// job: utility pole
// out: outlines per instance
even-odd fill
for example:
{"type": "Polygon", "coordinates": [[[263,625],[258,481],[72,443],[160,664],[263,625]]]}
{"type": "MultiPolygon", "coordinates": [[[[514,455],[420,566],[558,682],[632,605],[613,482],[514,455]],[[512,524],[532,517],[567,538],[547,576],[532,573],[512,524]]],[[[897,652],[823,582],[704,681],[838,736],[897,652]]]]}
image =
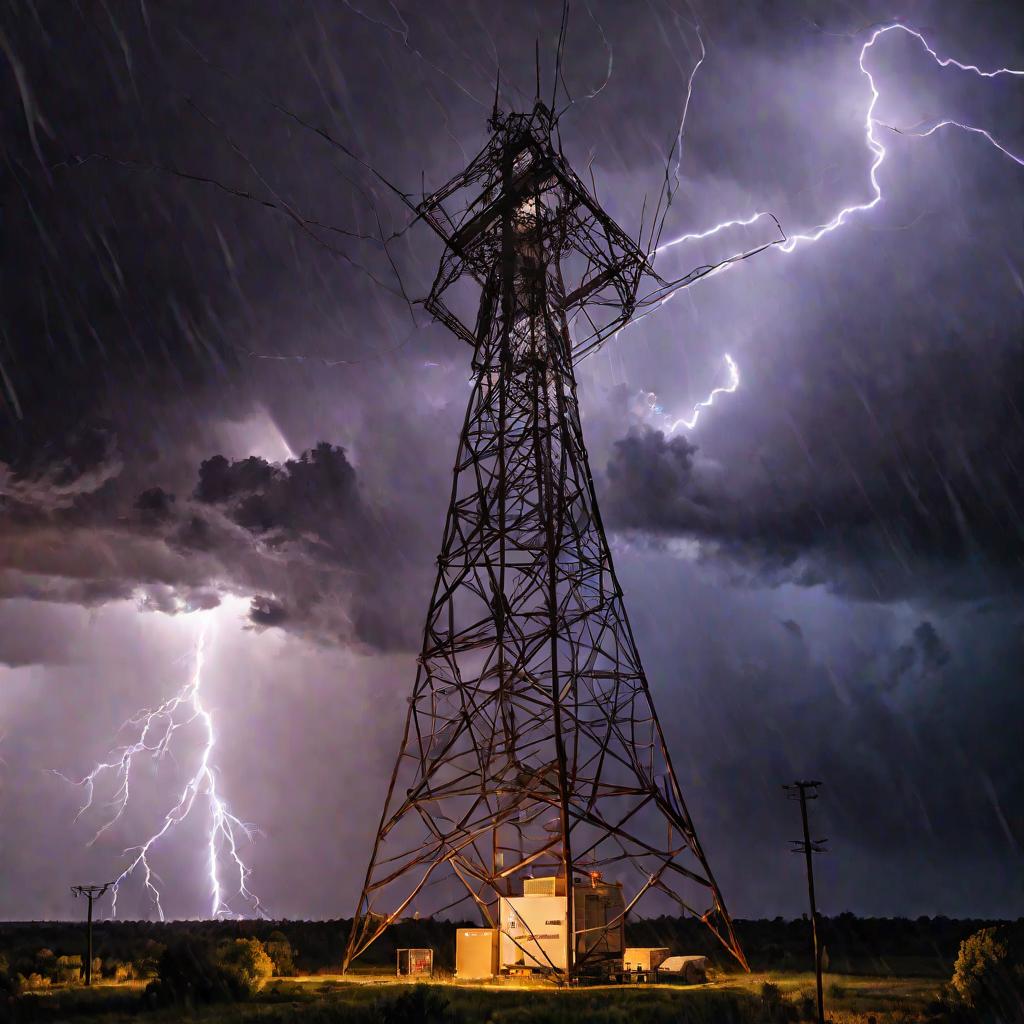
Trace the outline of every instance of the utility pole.
{"type": "Polygon", "coordinates": [[[821,950],[818,932],[818,925],[814,886],[812,858],[812,854],[827,852],[825,847],[826,839],[810,840],[807,801],[818,799],[816,788],[822,784],[818,781],[798,781],[784,787],[790,798],[800,802],[803,833],[803,840],[792,840],[792,852],[805,854],[805,858],[811,918],[813,947],[816,981],[818,1024],[825,1024],[823,1000],[821,950]]]}
{"type": "Polygon", "coordinates": [[[88,902],[87,921],[87,956],[85,966],[85,986],[91,986],[93,953],[93,904],[96,899],[104,895],[114,883],[109,883],[86,885],[75,885],[70,888],[74,897],[85,896],[88,902]]]}

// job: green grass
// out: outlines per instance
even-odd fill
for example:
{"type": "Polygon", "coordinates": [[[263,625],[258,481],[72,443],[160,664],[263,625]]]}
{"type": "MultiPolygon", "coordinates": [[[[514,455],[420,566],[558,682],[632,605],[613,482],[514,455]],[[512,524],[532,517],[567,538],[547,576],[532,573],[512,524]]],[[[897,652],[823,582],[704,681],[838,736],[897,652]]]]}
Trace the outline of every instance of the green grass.
{"type": "MultiPolygon", "coordinates": [[[[874,1016],[880,1020],[886,1017],[918,1014],[938,996],[942,982],[934,978],[828,974],[824,978],[826,1016],[838,1020],[841,1013],[854,1020],[874,1016]]],[[[805,998],[814,999],[816,994],[814,973],[803,973],[734,975],[717,982],[714,989],[758,994],[761,986],[766,980],[778,985],[788,1000],[798,1004],[805,998]]]]}
{"type": "MultiPolygon", "coordinates": [[[[705,986],[600,986],[564,991],[540,984],[507,984],[475,985],[438,981],[419,989],[386,976],[364,974],[358,980],[324,976],[270,982],[252,1002],[200,1007],[187,1019],[202,1022],[278,1024],[364,1024],[383,1019],[386,1011],[397,1024],[431,1024],[439,1022],[506,1024],[760,1024],[766,1019],[761,1000],[761,985],[767,980],[779,986],[786,1001],[798,1008],[815,994],[813,974],[727,975],[705,986]],[[440,1015],[430,1016],[431,999],[448,1005],[440,1015]]],[[[142,1019],[156,1024],[183,1019],[181,1010],[143,1010],[141,986],[106,984],[92,989],[54,989],[46,993],[24,995],[11,1006],[12,1022],[57,1021],[79,1024],[115,1024],[142,1019]]],[[[826,1014],[837,1024],[865,1024],[871,1015],[880,1024],[916,1019],[938,990],[938,982],[917,978],[856,976],[829,974],[826,979],[826,1014]]]]}

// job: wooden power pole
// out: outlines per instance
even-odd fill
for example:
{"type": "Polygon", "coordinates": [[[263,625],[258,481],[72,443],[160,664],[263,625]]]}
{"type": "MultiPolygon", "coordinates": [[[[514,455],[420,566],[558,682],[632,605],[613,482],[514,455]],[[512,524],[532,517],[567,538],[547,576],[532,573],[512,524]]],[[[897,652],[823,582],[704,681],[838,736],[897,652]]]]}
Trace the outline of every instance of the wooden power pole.
{"type": "Polygon", "coordinates": [[[87,921],[87,955],[85,965],[85,986],[91,986],[92,976],[93,948],[93,904],[96,899],[104,895],[114,883],[109,882],[96,885],[75,885],[70,888],[74,897],[85,896],[88,902],[87,921]]]}
{"type": "Polygon", "coordinates": [[[822,784],[818,781],[798,781],[783,787],[791,798],[800,801],[803,835],[803,840],[792,840],[792,852],[804,853],[805,857],[811,920],[814,961],[816,979],[817,1013],[818,1024],[825,1024],[823,1000],[821,945],[818,932],[818,917],[816,907],[813,873],[812,854],[826,852],[825,845],[826,839],[811,840],[809,830],[807,802],[818,798],[816,788],[822,784]]]}

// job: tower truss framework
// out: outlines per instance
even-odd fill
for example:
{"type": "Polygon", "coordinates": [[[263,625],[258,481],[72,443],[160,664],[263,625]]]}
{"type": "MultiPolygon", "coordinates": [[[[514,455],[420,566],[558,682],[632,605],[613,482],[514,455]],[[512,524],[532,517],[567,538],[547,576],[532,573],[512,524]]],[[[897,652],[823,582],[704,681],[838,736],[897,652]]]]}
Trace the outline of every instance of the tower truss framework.
{"type": "Polygon", "coordinates": [[[444,253],[426,308],[472,347],[473,384],[455,462],[451,497],[406,725],[347,946],[345,968],[395,921],[425,903],[472,901],[486,925],[498,927],[498,898],[519,893],[523,877],[554,874],[564,881],[569,918],[564,965],[549,964],[562,979],[587,972],[608,955],[607,934],[622,922],[574,920],[573,886],[598,876],[623,883],[626,914],[650,891],[659,891],[702,920],[742,965],[747,966],[676,778],[630,626],[598,507],[580,422],[574,365],[671,284],[656,277],[642,249],[613,222],[568,165],[552,138],[553,117],[539,101],[531,113],[493,116],[489,143],[465,170],[420,204],[418,212],[445,241],[444,253]],[[474,293],[479,302],[472,328],[457,311],[474,293]],[[638,289],[645,278],[656,284],[638,305],[638,289]]]}

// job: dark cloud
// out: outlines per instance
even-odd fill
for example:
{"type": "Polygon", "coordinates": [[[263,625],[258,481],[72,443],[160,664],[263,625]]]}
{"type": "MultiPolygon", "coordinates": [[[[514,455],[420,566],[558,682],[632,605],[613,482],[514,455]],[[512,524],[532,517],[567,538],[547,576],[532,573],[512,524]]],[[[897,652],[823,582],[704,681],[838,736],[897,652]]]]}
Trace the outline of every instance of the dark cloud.
{"type": "Polygon", "coordinates": [[[56,510],[72,507],[79,498],[94,494],[122,471],[123,463],[114,432],[104,427],[74,428],[57,446],[51,443],[32,451],[31,456],[23,460],[21,467],[0,463],[0,503],[8,509],[20,506],[37,510],[56,510]]]}
{"type": "MultiPolygon", "coordinates": [[[[412,194],[447,180],[484,141],[498,63],[504,106],[533,104],[535,39],[553,52],[561,8],[538,3],[401,4],[407,36],[345,6],[254,0],[244,20],[229,5],[73,7],[7,5],[4,36],[20,70],[0,69],[6,123],[0,289],[0,660],[10,667],[0,711],[9,782],[0,803],[0,869],[10,914],[68,913],[49,881],[73,862],[104,878],[133,831],[82,865],[73,794],[43,787],[41,771],[60,757],[84,763],[125,716],[179,682],[191,610],[211,608],[228,593],[250,601],[246,632],[223,630],[213,645],[236,645],[217,674],[224,790],[267,831],[254,876],[276,912],[346,915],[399,737],[439,541],[470,364],[470,350],[362,272],[393,286],[392,258],[415,299],[428,290],[440,247],[421,223],[388,245],[321,230],[334,252],[278,212],[170,171],[190,171],[252,194],[275,196],[319,222],[373,236],[403,229],[409,211],[365,168],[264,101],[268,96],[339,138],[412,194]],[[342,879],[324,904],[323,876],[342,879]],[[135,616],[126,600],[162,615],[135,616]]],[[[1018,744],[1024,430],[1020,168],[975,136],[949,131],[925,140],[886,134],[885,200],[816,245],[766,253],[683,293],[578,366],[584,428],[633,623],[690,806],[728,898],[739,914],[801,911],[801,883],[785,850],[793,828],[778,784],[808,773],[828,783],[817,810],[835,851],[821,867],[828,909],[1003,913],[1023,907],[1018,868],[1024,825],[1018,744]],[[734,355],[743,381],[682,437],[663,432],[720,381],[723,352],[734,355]]],[[[827,4],[695,3],[709,51],[696,79],[666,238],[770,208],[792,235],[871,195],[863,116],[868,93],[856,59],[867,26],[894,17],[925,27],[938,50],[983,66],[1022,66],[1020,13],[924,0],[827,4]]],[[[572,165],[593,170],[603,204],[632,236],[660,185],[697,47],[687,15],[595,0],[590,8],[614,49],[614,74],[598,94],[609,60],[596,24],[573,4],[563,71],[576,99],[559,126],[572,165]]],[[[1020,150],[1019,84],[935,68],[917,44],[892,34],[872,55],[886,123],[908,126],[940,113],[981,125],[1020,150]]],[[[667,276],[756,241],[744,231],[670,249],[657,262],[667,276]]],[[[167,884],[186,895],[193,880],[168,852],[167,884]]],[[[203,909],[182,895],[184,917],[203,909]]]]}
{"type": "Polygon", "coordinates": [[[194,494],[199,501],[207,503],[220,503],[229,501],[240,495],[247,497],[264,490],[274,479],[274,469],[265,460],[253,457],[234,463],[219,455],[203,462],[199,469],[199,481],[194,494]]]}
{"type": "Polygon", "coordinates": [[[987,891],[992,907],[1017,905],[1023,895],[1011,861],[1024,846],[1024,811],[1020,799],[1024,768],[1013,752],[1016,739],[1001,723],[1024,715],[1024,692],[1014,683],[1017,663],[1024,654],[1019,615],[1005,610],[991,615],[981,636],[975,611],[959,606],[940,622],[910,620],[881,603],[856,602],[793,585],[774,590],[720,586],[694,566],[664,558],[656,549],[643,549],[620,570],[634,626],[671,750],[705,847],[740,902],[758,904],[775,878],[800,879],[786,863],[788,840],[799,835],[799,813],[785,801],[781,785],[796,778],[823,778],[825,785],[813,812],[815,834],[829,837],[831,854],[816,865],[832,912],[855,906],[884,914],[895,902],[917,913],[964,905],[987,891]],[[784,593],[786,607],[800,620],[804,641],[797,644],[772,614],[784,593]],[[750,873],[751,849],[735,841],[737,820],[758,844],[756,857],[767,871],[750,873]],[[896,686],[889,685],[898,650],[913,648],[910,666],[896,686]],[[992,867],[984,882],[964,869],[983,860],[992,867]],[[666,607],[686,639],[682,644],[665,627],[666,607]],[[663,602],[657,611],[641,600],[646,589],[655,591],[663,602]]]}
{"type": "Polygon", "coordinates": [[[795,638],[801,641],[804,639],[803,631],[799,624],[794,620],[791,619],[781,620],[782,627],[791,635],[795,638]]]}
{"type": "Polygon", "coordinates": [[[407,588],[391,586],[398,578],[392,535],[401,528],[366,505],[356,473],[342,449],[324,443],[281,466],[253,456],[236,462],[217,455],[201,463],[194,493],[179,498],[158,486],[145,489],[129,503],[96,493],[116,487],[117,467],[109,467],[110,448],[97,453],[97,461],[47,468],[34,477],[18,477],[0,526],[4,555],[0,563],[0,595],[94,605],[135,596],[143,608],[168,613],[211,607],[221,592],[252,597],[251,620],[258,627],[281,626],[317,641],[365,643],[381,650],[414,644],[403,603],[407,588]]]}
{"type": "Polygon", "coordinates": [[[924,621],[914,630],[914,641],[917,649],[918,659],[923,671],[928,673],[937,671],[942,668],[949,662],[951,655],[948,648],[939,635],[932,623],[924,621]]]}
{"type": "Polygon", "coordinates": [[[136,500],[134,507],[142,517],[157,521],[165,520],[173,514],[173,507],[176,497],[160,487],[152,487],[142,492],[136,500]]]}
{"type": "Polygon", "coordinates": [[[1024,583],[1024,530],[1017,508],[1024,508],[1024,483],[1016,467],[1024,463],[1009,452],[993,466],[981,452],[957,455],[961,468],[950,466],[948,476],[936,471],[933,453],[919,452],[927,467],[905,462],[900,470],[882,461],[863,476],[851,473],[848,466],[820,463],[823,471],[810,477],[775,476],[768,454],[760,465],[731,467],[703,459],[697,446],[681,436],[669,437],[646,426],[615,442],[607,466],[607,518],[610,525],[658,538],[691,537],[706,543],[705,560],[720,559],[773,586],[786,581],[812,586],[821,583],[852,597],[879,600],[927,596],[934,599],[971,600],[1014,591],[1024,583]]]}
{"type": "Polygon", "coordinates": [[[920,678],[927,678],[936,674],[948,664],[951,658],[951,652],[930,621],[923,621],[915,629],[909,642],[900,645],[892,654],[890,675],[887,681],[888,688],[894,688],[913,673],[920,678]]]}
{"type": "Polygon", "coordinates": [[[712,526],[706,509],[709,499],[695,490],[693,458],[698,449],[681,436],[668,439],[659,431],[644,429],[615,442],[613,455],[607,466],[608,489],[605,503],[609,522],[613,525],[662,533],[698,531],[702,522],[705,530],[712,526]]]}
{"type": "Polygon", "coordinates": [[[257,595],[252,598],[250,606],[249,617],[252,623],[258,627],[280,626],[284,624],[288,618],[288,612],[280,602],[272,598],[262,595],[257,595]]]}

